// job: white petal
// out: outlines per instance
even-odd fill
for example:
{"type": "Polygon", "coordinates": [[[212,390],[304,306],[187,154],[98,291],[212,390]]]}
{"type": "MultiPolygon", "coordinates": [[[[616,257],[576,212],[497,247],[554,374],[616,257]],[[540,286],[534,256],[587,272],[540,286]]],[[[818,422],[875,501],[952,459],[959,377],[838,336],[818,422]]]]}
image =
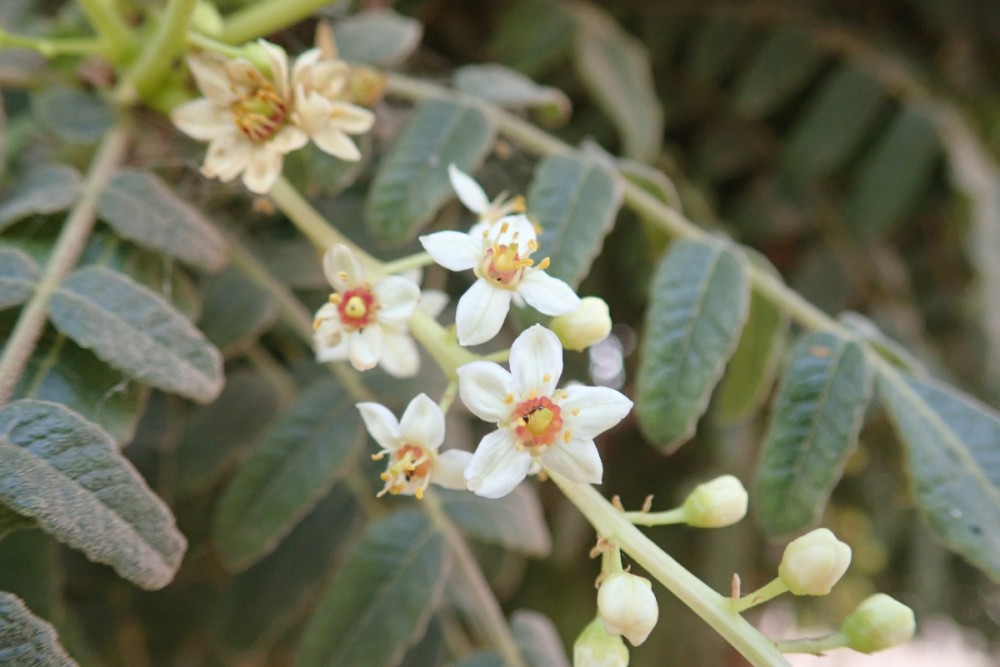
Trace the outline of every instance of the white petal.
{"type": "Polygon", "coordinates": [[[249,164],[252,153],[252,145],[248,142],[242,141],[232,135],[214,141],[210,144],[201,171],[207,178],[217,178],[224,182],[232,181],[235,177],[244,172],[249,164]]]}
{"type": "Polygon", "coordinates": [[[381,404],[373,402],[364,402],[356,404],[368,431],[381,448],[392,451],[399,447],[401,438],[400,425],[390,410],[381,404]]]}
{"type": "Polygon", "coordinates": [[[391,325],[401,324],[409,320],[416,308],[420,295],[420,288],[413,282],[400,276],[388,276],[378,281],[372,288],[380,308],[376,316],[379,322],[391,325]]]}
{"type": "Polygon", "coordinates": [[[429,289],[421,290],[421,296],[417,308],[431,317],[435,318],[443,311],[447,304],[449,299],[447,293],[439,290],[429,289]]]}
{"type": "Polygon", "coordinates": [[[551,447],[541,455],[542,463],[554,471],[575,482],[596,484],[602,482],[603,472],[603,465],[596,446],[592,441],[572,441],[569,445],[562,444],[551,447]]]}
{"type": "Polygon", "coordinates": [[[531,455],[526,451],[517,449],[515,435],[508,429],[502,429],[484,436],[464,473],[469,489],[481,496],[489,498],[497,498],[505,495],[514,489],[526,476],[532,461],[531,455]]]}
{"type": "Polygon", "coordinates": [[[436,263],[452,271],[462,271],[471,269],[478,265],[483,258],[483,248],[481,239],[464,233],[453,231],[444,231],[418,237],[424,248],[436,263]]]}
{"type": "Polygon", "coordinates": [[[287,99],[289,95],[288,59],[286,53],[282,48],[263,39],[258,39],[256,43],[263,48],[267,55],[271,75],[271,79],[282,98],[287,99]]]}
{"type": "Polygon", "coordinates": [[[407,378],[415,376],[419,370],[420,358],[418,349],[412,338],[405,332],[394,330],[384,329],[384,341],[379,363],[380,367],[390,375],[397,378],[407,378]]]}
{"type": "Polygon", "coordinates": [[[632,401],[618,391],[605,387],[591,387],[579,385],[565,387],[566,398],[559,402],[564,421],[564,427],[571,430],[574,436],[584,439],[592,439],[617,424],[628,414],[632,407],[632,401]]]}
{"type": "Polygon", "coordinates": [[[231,111],[227,109],[216,105],[207,99],[200,98],[176,107],[170,114],[171,120],[177,128],[189,136],[201,141],[211,141],[234,132],[235,128],[231,111]]]}
{"type": "Polygon", "coordinates": [[[411,400],[400,421],[400,435],[404,441],[436,451],[444,441],[445,431],[445,420],[444,415],[439,406],[425,394],[421,393],[411,400]]]}
{"type": "Polygon", "coordinates": [[[490,203],[488,198],[484,191],[474,179],[457,168],[453,163],[448,166],[448,174],[452,186],[463,205],[474,213],[481,214],[488,210],[490,203]]]}
{"type": "Polygon", "coordinates": [[[376,324],[348,336],[349,340],[349,356],[352,366],[359,371],[369,370],[377,365],[381,355],[384,339],[384,333],[381,327],[376,324]]]}
{"type": "Polygon", "coordinates": [[[325,253],[323,260],[323,268],[327,279],[335,290],[342,293],[365,281],[365,273],[360,263],[352,252],[346,245],[336,244],[325,253]]]}
{"type": "Polygon", "coordinates": [[[437,455],[431,479],[432,482],[446,488],[466,490],[468,486],[463,474],[468,466],[473,456],[471,452],[456,449],[452,449],[437,455]]]}
{"type": "Polygon", "coordinates": [[[464,346],[475,345],[489,341],[499,332],[509,311],[512,292],[508,289],[495,287],[483,279],[479,279],[460,297],[456,311],[456,326],[459,343],[464,346]]]}
{"type": "Polygon", "coordinates": [[[459,381],[459,394],[466,407],[478,417],[488,422],[496,423],[509,420],[513,406],[514,390],[513,380],[510,374],[495,362],[475,361],[458,368],[457,373],[459,381]]]}
{"type": "Polygon", "coordinates": [[[286,125],[274,136],[267,143],[267,147],[271,150],[285,154],[303,147],[308,143],[309,138],[302,130],[292,125],[286,125]]]}
{"type": "Polygon", "coordinates": [[[243,174],[242,181],[249,190],[257,194],[266,194],[270,189],[281,173],[283,162],[283,154],[270,150],[266,146],[254,148],[251,152],[249,164],[243,174]]]}
{"type": "Polygon", "coordinates": [[[528,269],[517,287],[517,292],[524,298],[526,302],[541,313],[552,316],[566,314],[576,309],[582,301],[569,285],[561,280],[550,276],[542,270],[534,269],[528,269]]]}
{"type": "Polygon", "coordinates": [[[326,153],[345,161],[356,162],[361,159],[361,152],[353,141],[341,130],[331,126],[326,126],[310,133],[312,138],[318,147],[326,153]]]}
{"type": "Polygon", "coordinates": [[[313,48],[303,52],[297,56],[293,64],[291,72],[291,78],[293,82],[297,82],[301,79],[306,78],[310,78],[312,68],[319,61],[322,56],[321,50],[317,48],[313,48]]]}
{"type": "Polygon", "coordinates": [[[375,121],[375,115],[369,110],[353,104],[335,101],[331,103],[327,121],[330,125],[349,134],[363,134],[371,129],[375,121]]]}
{"type": "MultiPolygon", "coordinates": [[[[492,239],[496,244],[507,245],[517,242],[520,248],[527,249],[530,240],[537,240],[537,235],[534,226],[526,216],[521,214],[517,214],[504,217],[494,223],[490,227],[492,239]]],[[[525,251],[519,253],[526,256],[529,252],[525,251]]]]}
{"type": "Polygon", "coordinates": [[[534,391],[543,396],[550,396],[556,387],[563,369],[563,350],[558,338],[554,333],[542,326],[536,324],[520,334],[511,346],[510,357],[510,367],[517,392],[521,395],[534,391]]]}
{"type": "Polygon", "coordinates": [[[188,66],[200,91],[210,100],[219,106],[226,107],[238,99],[238,95],[234,92],[223,61],[216,57],[209,55],[194,55],[187,59],[188,66]]]}
{"type": "Polygon", "coordinates": [[[336,361],[346,361],[349,357],[349,336],[341,336],[339,340],[332,345],[317,341],[316,348],[316,357],[317,361],[322,363],[336,361]]]}

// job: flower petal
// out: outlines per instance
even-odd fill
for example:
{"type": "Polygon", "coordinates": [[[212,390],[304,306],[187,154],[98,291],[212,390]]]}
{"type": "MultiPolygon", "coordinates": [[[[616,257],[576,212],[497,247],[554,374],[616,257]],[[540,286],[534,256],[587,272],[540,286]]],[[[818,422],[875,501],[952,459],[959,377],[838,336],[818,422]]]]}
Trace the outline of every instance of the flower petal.
{"type": "Polygon", "coordinates": [[[445,420],[443,412],[438,405],[425,394],[421,393],[411,400],[400,421],[400,434],[402,439],[407,442],[425,447],[436,452],[444,440],[445,432],[445,420]]]}
{"type": "Polygon", "coordinates": [[[233,133],[236,129],[233,120],[232,113],[227,109],[216,105],[207,99],[200,98],[176,107],[170,114],[171,121],[180,130],[192,138],[202,141],[212,141],[223,135],[233,133]]]}
{"type": "Polygon", "coordinates": [[[293,125],[286,125],[275,135],[267,142],[268,149],[285,154],[303,147],[307,144],[309,139],[305,132],[293,125]]]}
{"type": "Polygon", "coordinates": [[[475,361],[458,368],[457,373],[459,381],[459,393],[463,402],[470,411],[478,417],[488,422],[497,423],[509,420],[513,406],[512,402],[514,387],[512,375],[494,362],[475,361]]]}
{"type": "Polygon", "coordinates": [[[378,364],[390,375],[397,378],[407,378],[415,376],[419,370],[420,362],[419,351],[410,335],[402,331],[390,329],[384,329],[384,339],[382,351],[378,364]]]}
{"type": "Polygon", "coordinates": [[[375,116],[371,111],[360,106],[344,102],[333,101],[330,106],[327,123],[348,134],[362,134],[367,132],[374,126],[375,116]]]}
{"type": "Polygon", "coordinates": [[[238,95],[233,89],[223,60],[213,55],[193,55],[186,60],[190,71],[193,76],[198,87],[208,100],[221,107],[226,107],[238,99],[238,95]]]}
{"type": "Polygon", "coordinates": [[[229,182],[245,170],[249,164],[252,153],[252,147],[250,143],[231,135],[215,139],[209,146],[204,163],[201,169],[202,174],[209,178],[217,178],[224,182],[229,182]]]}
{"type": "Polygon", "coordinates": [[[561,280],[548,275],[545,271],[537,269],[528,269],[517,288],[518,293],[524,298],[526,302],[541,313],[552,316],[562,315],[573,311],[579,306],[581,299],[568,284],[561,280]]]}
{"type": "Polygon", "coordinates": [[[349,336],[341,336],[335,343],[330,340],[322,341],[314,339],[316,348],[316,357],[317,361],[322,363],[334,361],[346,361],[349,357],[349,336]]]}
{"type": "Polygon", "coordinates": [[[384,339],[384,332],[380,326],[372,325],[349,336],[349,356],[352,366],[359,371],[368,370],[376,366],[381,356],[384,339]]]}
{"type": "Polygon", "coordinates": [[[356,144],[342,130],[328,125],[311,132],[311,137],[318,147],[328,154],[348,162],[356,162],[360,160],[362,155],[356,144]]]}
{"type": "Polygon", "coordinates": [[[500,330],[509,311],[512,292],[507,289],[495,287],[483,279],[479,279],[460,297],[456,311],[456,327],[459,344],[464,346],[475,345],[491,340],[500,330]]]}
{"type": "Polygon", "coordinates": [[[420,290],[416,283],[400,276],[386,276],[377,282],[373,287],[373,291],[379,305],[376,317],[379,322],[390,325],[397,325],[402,324],[409,320],[416,308],[420,295],[420,290]]]}
{"type": "Polygon", "coordinates": [[[353,253],[346,245],[336,244],[325,253],[323,260],[323,269],[327,279],[337,292],[344,292],[365,281],[365,273],[360,263],[353,253]]]}
{"type": "Polygon", "coordinates": [[[256,147],[251,151],[249,164],[243,174],[242,181],[248,189],[256,194],[266,194],[270,189],[281,173],[283,162],[283,155],[278,152],[271,150],[266,146],[256,147]]]}
{"type": "Polygon", "coordinates": [[[457,168],[453,163],[448,166],[448,174],[452,186],[463,205],[474,213],[481,214],[488,210],[490,203],[487,196],[479,184],[470,176],[457,168]]]}
{"type": "Polygon", "coordinates": [[[564,387],[566,397],[558,403],[564,416],[565,428],[570,429],[575,437],[586,439],[592,439],[620,422],[631,410],[633,402],[616,390],[606,387],[591,387],[579,385],[564,387]]]}
{"type": "Polygon", "coordinates": [[[440,290],[428,289],[421,290],[421,296],[417,308],[431,317],[436,318],[442,312],[447,305],[449,299],[448,294],[440,290]]]}
{"type": "Polygon", "coordinates": [[[443,231],[419,237],[420,243],[436,263],[452,271],[463,271],[471,269],[478,265],[483,257],[483,248],[481,239],[457,231],[443,231]]]}
{"type": "Polygon", "coordinates": [[[522,396],[534,390],[538,395],[551,396],[557,385],[563,369],[563,350],[558,338],[554,333],[542,326],[536,324],[520,334],[511,346],[510,357],[510,367],[517,393],[522,396]]]}
{"type": "Polygon", "coordinates": [[[488,434],[481,440],[464,473],[469,489],[478,495],[489,498],[497,498],[505,495],[514,489],[526,476],[532,460],[531,454],[524,450],[518,450],[516,438],[510,430],[505,428],[488,434]]]}
{"type": "Polygon", "coordinates": [[[289,83],[288,60],[286,52],[280,47],[263,39],[258,39],[257,44],[264,49],[268,58],[268,62],[273,84],[283,99],[289,98],[289,83]]]}
{"type": "Polygon", "coordinates": [[[520,248],[527,248],[530,241],[537,241],[537,235],[533,224],[525,215],[517,214],[504,217],[492,224],[489,228],[493,242],[502,245],[509,245],[516,242],[520,248]]]}
{"type": "Polygon", "coordinates": [[[451,449],[438,455],[435,461],[431,481],[445,488],[467,490],[468,488],[464,475],[465,470],[468,466],[473,456],[471,452],[455,449],[451,449]]]}
{"type": "Polygon", "coordinates": [[[389,409],[379,403],[371,402],[363,402],[356,405],[359,410],[366,427],[372,437],[380,447],[386,450],[393,451],[399,447],[401,436],[399,423],[389,409]]]}
{"type": "Polygon", "coordinates": [[[568,445],[560,445],[551,447],[541,455],[542,463],[555,472],[575,482],[596,484],[602,482],[603,472],[603,465],[597,448],[593,441],[573,441],[568,445]]]}

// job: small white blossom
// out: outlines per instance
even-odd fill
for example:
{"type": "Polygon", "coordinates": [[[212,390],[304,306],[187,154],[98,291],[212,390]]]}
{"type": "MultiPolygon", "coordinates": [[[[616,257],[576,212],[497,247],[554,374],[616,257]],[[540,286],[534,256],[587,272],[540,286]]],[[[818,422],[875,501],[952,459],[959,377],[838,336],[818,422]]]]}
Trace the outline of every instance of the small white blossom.
{"type": "Polygon", "coordinates": [[[448,168],[449,179],[460,201],[471,211],[477,214],[479,221],[489,225],[513,213],[525,213],[525,203],[523,197],[519,196],[506,199],[506,193],[502,193],[491,202],[482,187],[470,176],[452,164],[448,168]]]}
{"type": "Polygon", "coordinates": [[[493,362],[477,361],[458,368],[459,393],[466,406],[481,419],[497,424],[498,429],[482,438],[465,473],[469,488],[480,496],[495,498],[507,494],[525,477],[534,464],[540,464],[574,481],[585,483],[600,483],[603,475],[603,466],[593,438],[621,421],[631,409],[632,402],[618,391],[604,387],[571,386],[556,390],[563,368],[561,347],[555,334],[538,324],[524,331],[513,343],[510,353],[510,373],[493,362]]]}
{"type": "Polygon", "coordinates": [[[385,276],[372,285],[367,281],[365,272],[355,256],[346,246],[337,244],[324,255],[323,265],[326,276],[336,291],[316,313],[314,324],[314,337],[318,361],[349,360],[357,370],[367,370],[379,364],[390,374],[399,377],[408,377],[416,374],[419,366],[419,353],[405,326],[418,304],[420,290],[416,283],[401,276],[385,276]]]}
{"type": "Polygon", "coordinates": [[[500,331],[513,299],[522,300],[546,315],[560,315],[574,310],[581,300],[566,283],[545,273],[550,261],[547,257],[536,265],[531,256],[538,248],[535,230],[530,221],[522,214],[504,218],[496,223],[475,225],[470,233],[444,231],[419,237],[423,247],[437,263],[452,271],[473,270],[478,279],[459,299],[456,312],[456,329],[460,345],[475,345],[488,341],[500,331]]]}
{"type": "Polygon", "coordinates": [[[620,572],[608,575],[601,584],[598,593],[598,607],[600,619],[609,634],[625,636],[634,647],[642,644],[650,634],[658,618],[658,605],[649,580],[626,572],[620,572]]]}
{"type": "Polygon", "coordinates": [[[465,489],[463,471],[472,455],[468,452],[453,449],[443,453],[437,452],[445,437],[445,419],[440,407],[422,392],[409,403],[400,421],[383,405],[372,402],[364,402],[357,405],[368,431],[383,450],[372,458],[379,461],[388,455],[387,467],[381,476],[386,485],[378,495],[391,494],[414,495],[422,499],[425,488],[432,482],[446,488],[465,489]]]}
{"type": "Polygon", "coordinates": [[[796,539],[787,545],[779,569],[779,578],[793,595],[827,595],[846,571],[851,561],[852,552],[848,545],[838,540],[832,532],[825,528],[818,528],[796,539]]]}

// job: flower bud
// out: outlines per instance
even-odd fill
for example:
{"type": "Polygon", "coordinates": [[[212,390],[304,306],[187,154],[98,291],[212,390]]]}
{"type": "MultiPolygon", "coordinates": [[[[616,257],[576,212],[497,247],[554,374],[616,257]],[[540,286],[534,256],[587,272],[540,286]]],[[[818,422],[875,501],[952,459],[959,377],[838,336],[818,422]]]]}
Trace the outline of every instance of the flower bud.
{"type": "Polygon", "coordinates": [[[583,297],[576,309],[568,313],[554,317],[550,323],[549,328],[556,333],[565,349],[580,351],[605,339],[610,333],[612,324],[607,303],[599,297],[583,297]]]}
{"type": "Polygon", "coordinates": [[[845,573],[851,561],[851,550],[848,545],[838,540],[830,530],[821,527],[794,540],[786,548],[779,569],[779,577],[791,593],[798,595],[826,595],[845,573]]]}
{"type": "Polygon", "coordinates": [[[629,663],[629,652],[621,637],[609,635],[599,618],[595,618],[586,627],[574,643],[573,656],[573,667],[627,667],[629,663]]]}
{"type": "Polygon", "coordinates": [[[196,4],[191,17],[191,25],[200,32],[206,35],[215,36],[220,35],[224,26],[224,21],[221,14],[218,9],[213,3],[202,0],[196,4]]]}
{"type": "Polygon", "coordinates": [[[845,619],[841,630],[847,639],[847,646],[857,651],[868,654],[883,650],[906,643],[914,636],[915,622],[913,611],[907,606],[887,595],[879,593],[871,596],[865,600],[845,619]]]}
{"type": "Polygon", "coordinates": [[[641,577],[622,572],[609,575],[602,583],[598,592],[598,612],[605,629],[609,634],[625,636],[634,647],[643,643],[652,630],[658,618],[658,606],[649,581],[641,577]]]}
{"type": "Polygon", "coordinates": [[[729,526],[741,520],[747,513],[748,494],[741,482],[733,475],[724,475],[699,485],[689,495],[683,505],[683,509],[686,523],[694,527],[711,528],[729,526]]]}

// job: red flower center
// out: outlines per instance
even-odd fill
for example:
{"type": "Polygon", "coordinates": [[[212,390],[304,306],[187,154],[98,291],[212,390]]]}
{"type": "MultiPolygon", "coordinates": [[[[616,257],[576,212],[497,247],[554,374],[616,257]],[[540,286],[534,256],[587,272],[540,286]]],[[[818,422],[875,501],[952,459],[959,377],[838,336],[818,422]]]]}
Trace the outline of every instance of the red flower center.
{"type": "Polygon", "coordinates": [[[351,289],[341,295],[337,295],[339,299],[337,306],[341,321],[345,330],[350,331],[360,330],[374,322],[376,312],[378,308],[374,295],[368,286],[360,286],[351,289]]]}
{"type": "Polygon", "coordinates": [[[543,396],[529,399],[518,404],[513,411],[516,437],[527,447],[546,447],[552,444],[563,426],[560,407],[551,401],[549,397],[543,396]]]}

